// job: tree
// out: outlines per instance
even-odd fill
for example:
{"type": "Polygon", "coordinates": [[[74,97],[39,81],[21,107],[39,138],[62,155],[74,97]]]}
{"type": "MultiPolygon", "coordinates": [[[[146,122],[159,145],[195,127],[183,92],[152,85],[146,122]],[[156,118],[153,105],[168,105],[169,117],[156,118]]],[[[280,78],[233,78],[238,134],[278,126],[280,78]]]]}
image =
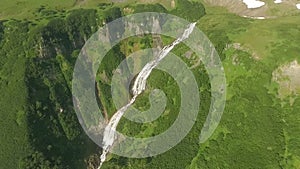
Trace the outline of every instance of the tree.
{"type": "Polygon", "coordinates": [[[121,9],[117,7],[112,7],[114,8],[109,8],[108,10],[104,11],[104,19],[106,23],[110,22],[116,19],[121,17],[122,15],[121,9]]]}
{"type": "Polygon", "coordinates": [[[187,0],[177,0],[177,8],[170,12],[173,14],[183,18],[189,21],[194,22],[198,20],[206,14],[205,8],[203,4],[199,2],[191,2],[187,0]]]}
{"type": "Polygon", "coordinates": [[[25,169],[57,169],[61,169],[65,168],[61,165],[61,161],[60,158],[58,158],[54,160],[51,161],[46,159],[46,158],[43,153],[37,151],[33,153],[26,158],[21,161],[20,168],[25,169]]]}
{"type": "Polygon", "coordinates": [[[81,48],[83,45],[86,40],[87,42],[88,37],[92,35],[98,28],[97,23],[98,18],[96,14],[97,11],[93,9],[77,9],[79,10],[74,10],[67,16],[66,20],[66,24],[70,39],[71,39],[75,48],[81,48]]]}

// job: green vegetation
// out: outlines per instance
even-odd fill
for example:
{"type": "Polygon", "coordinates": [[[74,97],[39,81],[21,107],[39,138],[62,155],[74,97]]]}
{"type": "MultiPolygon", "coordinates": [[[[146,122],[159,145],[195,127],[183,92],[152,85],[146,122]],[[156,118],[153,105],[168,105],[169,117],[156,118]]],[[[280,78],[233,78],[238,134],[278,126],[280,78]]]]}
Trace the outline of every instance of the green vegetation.
{"type": "MultiPolygon", "coordinates": [[[[267,20],[256,20],[243,18],[218,7],[203,6],[200,2],[195,1],[177,0],[175,8],[168,7],[169,1],[159,2],[154,0],[152,4],[138,3],[131,5],[132,1],[116,4],[106,0],[74,1],[48,1],[38,2],[34,0],[15,2],[5,0],[0,8],[0,18],[7,20],[0,21],[0,92],[2,96],[0,100],[0,126],[3,130],[0,135],[0,168],[43,169],[84,168],[97,165],[100,149],[86,136],[78,122],[72,103],[71,84],[74,64],[81,48],[93,33],[102,25],[126,14],[148,11],[165,12],[177,15],[193,22],[197,21],[197,25],[212,41],[221,57],[225,69],[227,81],[227,104],[220,124],[211,139],[200,145],[198,138],[210,106],[210,86],[209,79],[204,67],[201,63],[191,69],[197,79],[201,101],[200,110],[196,123],[189,134],[176,146],[169,151],[154,157],[143,159],[132,159],[111,155],[102,168],[153,168],[176,169],[215,168],[300,168],[300,147],[299,122],[300,100],[297,94],[283,99],[278,97],[278,83],[271,78],[274,70],[295,60],[300,62],[299,51],[300,37],[299,16],[288,16],[267,20]],[[291,97],[295,102],[290,104],[291,97]]],[[[149,109],[149,93],[156,88],[163,90],[167,97],[167,106],[161,117],[151,123],[141,124],[123,119],[117,129],[123,133],[132,136],[146,137],[160,134],[172,125],[177,116],[181,100],[178,86],[171,76],[161,71],[155,70],[151,75],[147,84],[147,90],[138,99],[134,106],[142,111],[149,109]]],[[[125,57],[139,50],[159,45],[151,35],[127,38],[109,51],[100,66],[97,76],[97,91],[100,107],[110,118],[116,110],[111,97],[111,83],[113,72],[125,57]]],[[[188,58],[187,53],[191,52],[187,46],[181,44],[172,51],[190,66],[196,62],[193,52],[188,58]]],[[[166,37],[159,37],[164,44],[168,44],[173,39],[166,37]]],[[[113,30],[122,34],[124,30],[117,28],[113,30]]],[[[111,40],[117,37],[111,36],[111,40]]]]}
{"type": "Polygon", "coordinates": [[[42,19],[46,18],[50,19],[51,16],[55,15],[59,16],[64,14],[65,11],[83,8],[86,9],[98,9],[103,10],[108,9],[113,6],[118,6],[122,7],[127,6],[133,4],[145,4],[149,5],[153,4],[158,3],[162,5],[167,9],[172,9],[171,4],[171,0],[167,0],[163,1],[159,0],[153,0],[149,1],[141,0],[131,0],[121,1],[114,5],[111,0],[45,0],[41,1],[35,0],[19,1],[3,0],[0,9],[0,20],[9,19],[25,19],[29,20],[38,19],[42,19]]]}
{"type": "Polygon", "coordinates": [[[225,111],[220,124],[212,139],[201,147],[198,154],[193,161],[190,168],[230,168],[297,168],[300,153],[298,143],[292,143],[288,140],[295,140],[300,137],[295,130],[297,124],[293,121],[300,118],[294,113],[298,107],[296,102],[292,107],[288,104],[282,105],[282,101],[275,94],[269,94],[269,90],[267,86],[271,85],[276,86],[272,80],[272,72],[279,66],[285,63],[300,58],[293,52],[300,49],[295,44],[299,43],[299,39],[294,36],[300,32],[295,30],[291,36],[278,36],[284,32],[286,33],[297,28],[298,17],[288,17],[262,21],[242,18],[214,8],[208,11],[212,11],[202,19],[201,29],[205,32],[209,32],[220,31],[229,37],[230,41],[242,44],[235,46],[227,46],[230,48],[223,52],[226,56],[223,62],[226,73],[228,87],[227,102],[225,111]],[[279,45],[287,41],[292,42],[284,47],[279,45]],[[291,116],[293,116],[293,120],[287,120],[291,116]],[[290,23],[287,28],[285,22],[290,23]]]}
{"type": "Polygon", "coordinates": [[[168,11],[160,4],[147,4],[149,5],[143,4],[139,4],[135,6],[134,5],[133,9],[135,13],[148,12],[158,12],[165,13],[168,11]]]}
{"type": "Polygon", "coordinates": [[[197,2],[193,2],[185,0],[176,0],[176,7],[171,13],[175,15],[185,19],[192,22],[198,21],[201,17],[205,15],[205,9],[202,3],[197,2]]]}
{"type": "MultiPolygon", "coordinates": [[[[299,32],[297,24],[299,17],[289,17],[263,21],[242,18],[236,15],[227,13],[219,8],[208,8],[208,14],[199,20],[199,26],[208,36],[215,45],[223,61],[226,73],[228,86],[227,103],[221,123],[211,139],[200,146],[197,139],[206,114],[200,113],[194,128],[181,143],[167,152],[158,156],[141,160],[122,158],[113,155],[103,168],[130,168],[138,166],[142,168],[188,168],[192,169],[201,168],[297,168],[299,164],[299,138],[298,132],[299,124],[295,121],[299,120],[298,109],[300,99],[296,99],[292,107],[289,103],[289,100],[283,101],[276,96],[276,86],[272,79],[272,72],[280,65],[299,59],[295,52],[300,48],[295,46],[300,42],[296,36],[299,32]],[[275,94],[270,94],[270,85],[274,86],[275,94]],[[289,35],[286,31],[287,29],[293,33],[289,35]],[[283,37],[283,32],[288,35],[283,37]],[[288,41],[293,43],[288,45],[288,41]],[[240,43],[235,45],[232,43],[240,43]]],[[[120,123],[119,130],[128,135],[143,137],[159,134],[169,127],[176,116],[176,108],[177,104],[171,104],[174,97],[180,99],[176,95],[176,84],[163,73],[155,71],[151,74],[148,85],[149,91],[140,97],[135,106],[143,110],[149,108],[149,92],[155,88],[162,88],[168,96],[168,105],[163,115],[154,122],[147,124],[137,124],[125,119],[120,123]],[[162,84],[173,84],[174,89],[168,89],[169,85],[162,87],[162,84]],[[169,119],[163,123],[163,119],[169,119]]],[[[209,86],[201,87],[201,97],[203,102],[201,112],[206,112],[209,104],[209,86]]],[[[193,73],[197,74],[199,84],[208,84],[207,76],[203,72],[201,64],[193,73]]],[[[186,47],[180,46],[173,51],[182,56],[188,51],[186,47]]],[[[164,43],[170,42],[169,38],[164,37],[164,43]]],[[[183,57],[187,63],[189,60],[183,57]]]]}
{"type": "Polygon", "coordinates": [[[79,124],[72,105],[71,88],[72,70],[77,57],[76,50],[81,48],[90,35],[96,31],[97,27],[96,21],[97,17],[95,10],[75,10],[70,12],[67,17],[51,19],[47,24],[39,23],[39,25],[30,21],[24,21],[12,20],[1,23],[0,31],[1,33],[1,84],[0,88],[3,95],[1,98],[1,127],[6,130],[1,133],[1,161],[0,168],[83,168],[85,164],[84,160],[88,158],[89,154],[95,152],[96,147],[83,132],[79,124]],[[73,153],[71,156],[69,152],[73,153]]]}
{"type": "Polygon", "coordinates": [[[0,150],[1,161],[0,168],[17,168],[21,159],[24,158],[31,148],[30,148],[26,117],[27,111],[28,92],[25,83],[25,79],[26,59],[24,53],[22,53],[22,42],[26,39],[25,37],[28,29],[25,23],[11,21],[8,23],[1,23],[2,34],[0,33],[2,40],[0,45],[1,47],[0,54],[1,58],[0,65],[0,91],[2,95],[0,99],[0,116],[1,114],[0,126],[2,130],[0,136],[0,150]]]}

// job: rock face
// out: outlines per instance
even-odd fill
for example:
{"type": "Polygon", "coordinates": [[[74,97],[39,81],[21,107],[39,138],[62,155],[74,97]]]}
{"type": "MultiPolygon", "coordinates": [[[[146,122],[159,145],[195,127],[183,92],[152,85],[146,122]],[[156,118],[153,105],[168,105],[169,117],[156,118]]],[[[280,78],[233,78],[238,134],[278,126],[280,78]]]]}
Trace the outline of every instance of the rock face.
{"type": "MultiPolygon", "coordinates": [[[[260,7],[256,8],[247,8],[250,6],[248,6],[241,0],[204,0],[205,2],[214,6],[221,6],[226,8],[231,12],[235,13],[241,16],[258,17],[262,16],[266,16],[266,13],[268,9],[268,5],[266,4],[260,7]]],[[[251,7],[253,7],[252,5],[251,7]]]]}
{"type": "MultiPolygon", "coordinates": [[[[35,47],[37,55],[41,58],[49,58],[54,57],[59,54],[70,55],[73,50],[77,49],[81,49],[87,40],[89,36],[96,31],[95,27],[101,25],[99,21],[95,21],[97,25],[95,26],[87,24],[84,28],[77,28],[83,30],[77,30],[73,31],[69,28],[62,31],[60,30],[51,30],[55,28],[53,28],[48,26],[48,25],[43,28],[39,33],[35,35],[35,42],[36,46],[35,47]],[[86,33],[85,30],[91,30],[86,33]]],[[[143,30],[151,30],[154,32],[161,32],[161,27],[164,22],[163,17],[158,17],[150,16],[146,18],[141,18],[144,24],[136,24],[133,22],[128,22],[121,19],[117,20],[113,23],[108,25],[109,26],[105,28],[107,33],[99,35],[99,38],[106,42],[113,42],[123,36],[125,32],[124,27],[130,28],[131,31],[137,35],[149,34],[151,32],[146,32],[143,30]],[[146,28],[145,25],[151,25],[151,27],[146,28]],[[118,25],[125,25],[123,27],[118,25]]],[[[62,24],[67,24],[67,21],[62,21],[61,20],[62,24]]],[[[1,32],[0,35],[1,38],[1,32]]]]}
{"type": "Polygon", "coordinates": [[[175,8],[176,6],[176,4],[175,0],[172,0],[171,3],[171,8],[175,8]]]}
{"type": "Polygon", "coordinates": [[[278,94],[280,98],[284,98],[288,96],[295,95],[299,95],[300,89],[300,65],[296,60],[286,65],[283,65],[273,72],[273,79],[271,79],[279,84],[278,94]]]}
{"type": "Polygon", "coordinates": [[[152,30],[154,32],[161,32],[161,26],[163,23],[160,18],[154,17],[155,16],[150,16],[146,18],[145,18],[144,22],[146,23],[144,24],[139,24],[141,25],[135,24],[134,24],[131,22],[126,22],[125,25],[126,23],[129,29],[130,27],[130,30],[134,31],[135,34],[138,35],[146,34],[151,33],[143,30],[150,30],[148,29],[149,28],[145,29],[145,25],[152,25],[151,31],[152,30]]]}
{"type": "MultiPolygon", "coordinates": [[[[298,11],[295,7],[298,1],[296,0],[281,0],[267,1],[261,0],[263,1],[257,0],[204,0],[204,2],[210,5],[217,6],[225,7],[229,11],[237,14],[244,17],[248,17],[253,19],[272,18],[279,16],[282,16],[295,14],[299,14],[299,9],[298,11]]],[[[299,7],[300,9],[300,4],[299,7]]]]}

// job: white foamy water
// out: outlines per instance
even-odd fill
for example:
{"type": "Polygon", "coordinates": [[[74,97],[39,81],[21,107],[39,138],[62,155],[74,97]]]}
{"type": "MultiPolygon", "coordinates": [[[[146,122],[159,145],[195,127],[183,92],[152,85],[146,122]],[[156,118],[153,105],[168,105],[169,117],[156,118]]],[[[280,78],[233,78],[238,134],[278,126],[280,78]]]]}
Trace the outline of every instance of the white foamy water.
{"type": "Polygon", "coordinates": [[[297,9],[300,9],[300,3],[298,4],[296,4],[297,9]]]}
{"type": "Polygon", "coordinates": [[[276,0],[273,2],[277,4],[282,3],[282,0],[276,0]]]}
{"type": "Polygon", "coordinates": [[[152,71],[167,54],[177,45],[184,40],[188,38],[193,31],[197,23],[193,23],[188,26],[188,28],[183,32],[182,36],[177,39],[171,44],[164,47],[153,60],[146,64],[138,75],[136,79],[132,88],[133,96],[129,103],[120,109],[114,114],[105,128],[102,142],[103,144],[103,150],[102,154],[100,158],[101,161],[99,166],[98,169],[100,169],[103,163],[105,162],[107,154],[113,145],[116,139],[116,129],[119,122],[126,111],[135,101],[138,95],[139,95],[145,90],[146,86],[146,81],[152,71]]]}
{"type": "Polygon", "coordinates": [[[248,6],[246,7],[250,9],[255,8],[259,8],[265,5],[265,2],[260,1],[256,0],[243,0],[243,4],[244,3],[248,6]]]}

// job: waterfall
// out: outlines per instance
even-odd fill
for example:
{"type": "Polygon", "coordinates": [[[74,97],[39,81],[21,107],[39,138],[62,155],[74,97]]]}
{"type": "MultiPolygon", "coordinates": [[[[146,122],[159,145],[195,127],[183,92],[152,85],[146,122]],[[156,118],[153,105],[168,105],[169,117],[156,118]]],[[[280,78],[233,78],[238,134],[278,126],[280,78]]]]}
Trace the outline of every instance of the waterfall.
{"type": "Polygon", "coordinates": [[[146,64],[138,75],[135,81],[131,90],[133,94],[133,96],[129,103],[120,109],[114,114],[109,122],[105,128],[102,142],[103,144],[103,150],[102,154],[100,158],[101,162],[98,168],[99,169],[100,169],[102,165],[105,161],[106,160],[106,156],[113,144],[116,138],[115,133],[118,124],[120,120],[126,111],[135,101],[138,96],[139,95],[145,90],[146,86],[146,82],[152,71],[160,62],[163,58],[167,56],[170,51],[177,45],[183,41],[188,38],[193,31],[196,25],[196,22],[194,23],[189,24],[188,28],[184,31],[182,35],[170,44],[162,48],[157,55],[153,60],[146,64]]]}

